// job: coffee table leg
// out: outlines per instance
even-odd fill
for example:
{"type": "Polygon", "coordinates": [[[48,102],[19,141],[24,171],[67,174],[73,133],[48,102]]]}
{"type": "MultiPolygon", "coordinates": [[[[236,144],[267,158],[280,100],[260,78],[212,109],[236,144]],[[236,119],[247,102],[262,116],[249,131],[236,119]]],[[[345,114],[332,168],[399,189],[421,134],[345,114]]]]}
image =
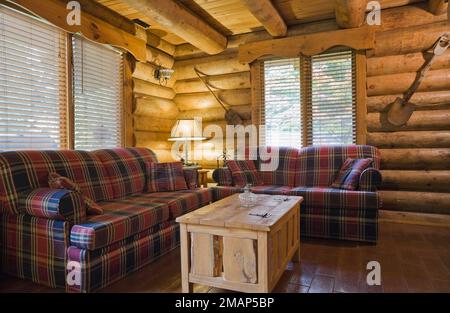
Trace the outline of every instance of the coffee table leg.
{"type": "Polygon", "coordinates": [[[192,284],[189,281],[189,276],[190,250],[189,248],[190,244],[190,240],[186,224],[180,224],[180,241],[181,263],[181,270],[182,292],[185,293],[189,293],[193,292],[192,284]]]}

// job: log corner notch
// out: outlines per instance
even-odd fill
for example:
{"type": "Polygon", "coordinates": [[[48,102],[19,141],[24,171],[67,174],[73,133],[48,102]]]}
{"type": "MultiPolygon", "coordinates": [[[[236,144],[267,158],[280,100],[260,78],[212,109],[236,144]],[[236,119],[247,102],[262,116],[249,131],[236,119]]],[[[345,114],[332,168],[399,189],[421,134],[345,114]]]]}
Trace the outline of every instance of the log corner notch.
{"type": "Polygon", "coordinates": [[[168,28],[175,34],[201,50],[209,54],[217,54],[225,50],[227,45],[227,38],[216,30],[211,26],[180,4],[173,0],[121,0],[131,7],[139,11],[144,15],[155,21],[162,26],[168,28]]]}
{"type": "Polygon", "coordinates": [[[282,37],[286,36],[287,32],[287,28],[286,24],[281,16],[270,0],[241,0],[241,1],[258,21],[262,24],[269,34],[274,37],[282,37]]]}
{"type": "Polygon", "coordinates": [[[436,15],[440,15],[445,13],[446,11],[447,13],[448,0],[429,0],[428,3],[428,9],[432,14],[436,15]]]}
{"type": "Polygon", "coordinates": [[[344,28],[355,28],[360,27],[364,24],[365,14],[368,0],[335,0],[335,13],[336,21],[339,27],[344,28]]]}

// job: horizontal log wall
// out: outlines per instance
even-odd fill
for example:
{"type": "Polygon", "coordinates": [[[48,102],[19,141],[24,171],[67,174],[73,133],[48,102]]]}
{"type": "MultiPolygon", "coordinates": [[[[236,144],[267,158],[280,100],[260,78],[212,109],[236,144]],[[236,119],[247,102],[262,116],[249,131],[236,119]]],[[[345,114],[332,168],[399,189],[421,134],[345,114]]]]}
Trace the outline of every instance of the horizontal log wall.
{"type": "MultiPolygon", "coordinates": [[[[199,70],[208,75],[207,80],[212,86],[216,87],[218,97],[231,108],[241,116],[245,123],[249,123],[251,119],[251,112],[250,69],[248,64],[243,64],[238,61],[236,47],[228,49],[219,55],[197,57],[196,49],[190,49],[193,57],[177,60],[174,65],[176,80],[173,88],[175,93],[174,102],[180,111],[178,118],[192,119],[196,117],[202,118],[204,128],[209,125],[216,125],[220,126],[224,134],[226,125],[225,116],[225,111],[196,74],[194,70],[194,66],[199,70]]],[[[222,150],[209,151],[211,146],[215,146],[211,140],[197,143],[196,153],[202,150],[203,145],[206,145],[209,155],[202,155],[203,159],[197,158],[197,162],[204,168],[215,168],[217,165],[217,157],[221,154],[222,150]]],[[[185,56],[186,51],[185,49],[182,56],[185,56]]]]}
{"type": "MultiPolygon", "coordinates": [[[[417,105],[417,109],[404,127],[394,127],[387,122],[386,113],[389,109],[389,104],[408,89],[425,60],[423,51],[428,50],[443,32],[450,31],[450,24],[438,20],[431,23],[424,21],[423,25],[410,26],[399,23],[400,27],[376,33],[376,47],[367,53],[367,110],[367,143],[378,147],[381,153],[383,182],[381,194],[384,209],[390,210],[450,214],[450,51],[439,57],[433,65],[411,101],[417,105]]],[[[413,16],[403,18],[415,19],[413,16]]]]}
{"type": "Polygon", "coordinates": [[[141,37],[147,40],[147,62],[136,62],[133,69],[133,110],[135,146],[149,148],[153,150],[160,161],[172,161],[171,150],[171,143],[168,139],[172,128],[176,121],[179,111],[174,99],[176,94],[173,88],[176,81],[174,77],[161,86],[160,81],[154,78],[154,71],[160,66],[167,68],[173,68],[175,61],[173,55],[175,52],[175,47],[152,33],[141,31],[141,37]]]}
{"type": "MultiPolygon", "coordinates": [[[[386,122],[386,112],[390,103],[407,90],[424,61],[423,51],[431,47],[441,33],[450,30],[445,15],[435,15],[428,12],[426,2],[382,11],[382,25],[377,27],[375,48],[367,53],[367,143],[379,147],[382,157],[382,172],[384,179],[381,194],[385,209],[392,210],[450,214],[450,106],[450,50],[436,61],[417,93],[411,99],[418,107],[405,127],[393,127],[386,122]]],[[[189,44],[178,45],[174,51],[176,80],[169,83],[175,94],[173,101],[179,111],[178,118],[192,118],[198,116],[203,118],[205,126],[209,124],[217,124],[224,128],[226,124],[222,110],[218,104],[195,75],[194,66],[209,75],[209,83],[221,89],[220,96],[249,123],[251,115],[250,75],[248,65],[238,63],[236,52],[238,46],[244,43],[269,39],[266,32],[252,32],[252,33],[229,37],[228,50],[218,55],[208,56],[189,44]]],[[[335,30],[337,27],[334,21],[329,20],[289,27],[288,36],[335,30]]],[[[216,161],[210,156],[210,160],[200,162],[204,167],[211,168],[216,166],[216,161]]],[[[201,144],[214,145],[207,141],[201,144]]]]}

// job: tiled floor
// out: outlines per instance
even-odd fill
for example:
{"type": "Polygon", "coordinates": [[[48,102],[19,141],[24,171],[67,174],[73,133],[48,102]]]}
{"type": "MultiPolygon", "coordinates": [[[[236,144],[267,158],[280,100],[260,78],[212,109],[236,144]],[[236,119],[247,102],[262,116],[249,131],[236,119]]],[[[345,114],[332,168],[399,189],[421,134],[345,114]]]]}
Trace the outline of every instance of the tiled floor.
{"type": "MultiPolygon", "coordinates": [[[[274,291],[279,292],[293,292],[297,293],[314,292],[450,292],[450,228],[388,223],[380,223],[380,238],[377,245],[361,245],[336,241],[318,240],[301,240],[301,252],[302,262],[298,264],[290,263],[274,291]],[[366,266],[369,261],[378,261],[381,266],[381,274],[382,282],[381,286],[368,286],[366,282],[367,273],[366,266]]],[[[161,259],[120,281],[106,288],[102,292],[180,292],[180,275],[179,250],[178,248],[161,259]]],[[[61,292],[25,281],[3,276],[0,280],[0,291],[37,292],[61,292]]],[[[194,291],[199,292],[222,292],[223,290],[201,286],[195,286],[194,291]]]]}

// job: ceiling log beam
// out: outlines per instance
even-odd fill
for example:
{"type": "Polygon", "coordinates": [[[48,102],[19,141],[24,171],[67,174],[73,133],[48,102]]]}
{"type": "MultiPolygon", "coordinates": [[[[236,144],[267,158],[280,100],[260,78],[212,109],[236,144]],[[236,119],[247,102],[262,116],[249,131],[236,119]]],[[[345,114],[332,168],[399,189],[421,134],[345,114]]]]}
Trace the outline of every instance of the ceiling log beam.
{"type": "MultiPolygon", "coordinates": [[[[134,22],[116,12],[109,8],[93,0],[76,0],[80,3],[82,12],[87,13],[108,23],[122,30],[134,35],[136,34],[136,27],[134,22]]],[[[63,0],[59,0],[67,5],[68,1],[63,0]]]]}
{"type": "Polygon", "coordinates": [[[160,25],[168,29],[175,34],[201,50],[209,54],[216,54],[221,52],[226,49],[227,43],[227,38],[197,16],[178,3],[172,0],[122,0],[131,7],[137,10],[142,14],[150,18],[160,25]]]}
{"type": "Polygon", "coordinates": [[[367,4],[367,0],[335,0],[335,15],[337,24],[342,28],[355,28],[360,27],[364,24],[365,15],[367,4]]]}
{"type": "Polygon", "coordinates": [[[258,21],[262,24],[269,34],[274,37],[281,37],[286,36],[287,32],[287,28],[286,24],[281,16],[270,0],[241,0],[241,1],[258,21]]]}

